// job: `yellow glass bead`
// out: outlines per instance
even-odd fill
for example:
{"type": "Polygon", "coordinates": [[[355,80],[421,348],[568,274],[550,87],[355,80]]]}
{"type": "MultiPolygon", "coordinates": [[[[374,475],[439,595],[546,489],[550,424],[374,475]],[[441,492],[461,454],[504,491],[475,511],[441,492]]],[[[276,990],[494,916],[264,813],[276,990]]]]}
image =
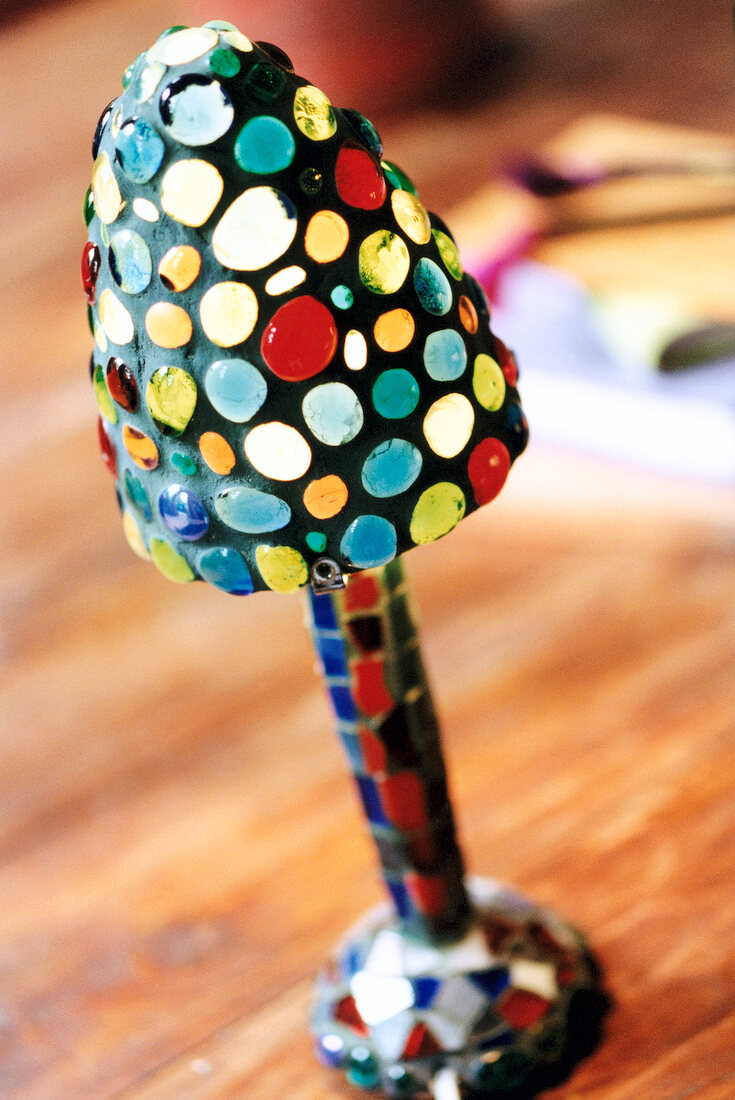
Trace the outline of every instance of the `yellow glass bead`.
{"type": "Polygon", "coordinates": [[[344,508],[348,498],[348,490],[343,480],[336,475],[328,475],[310,482],[304,493],[303,498],[306,509],[314,517],[321,520],[330,518],[336,515],[344,508]]]}
{"type": "Polygon", "coordinates": [[[142,220],[151,223],[155,223],[159,218],[159,212],[154,203],[147,199],[140,197],[133,199],[132,207],[135,214],[142,220]]]}
{"type": "Polygon", "coordinates": [[[129,455],[136,464],[143,469],[150,470],[158,466],[159,458],[157,446],[151,438],[138,429],[126,424],[123,428],[123,443],[129,455]]]}
{"type": "Polygon", "coordinates": [[[364,336],[358,330],[352,329],[347,333],[344,343],[344,359],[348,368],[352,370],[360,370],[364,368],[367,362],[368,353],[367,346],[364,336]]]}
{"type": "Polygon", "coordinates": [[[95,320],[93,322],[94,338],[96,346],[103,354],[107,352],[108,348],[108,341],[102,326],[95,320]]]}
{"type": "Polygon", "coordinates": [[[337,126],[335,113],[329,100],[323,92],[311,85],[304,85],[297,90],[294,100],[294,117],[298,128],[306,137],[312,140],[325,140],[333,136],[336,131],[337,126]]]}
{"type": "Polygon", "coordinates": [[[457,393],[450,393],[435,401],[429,409],[423,423],[424,434],[431,449],[440,457],[451,458],[459,454],[469,441],[474,425],[474,411],[469,401],[464,395],[457,393]]]}
{"type": "Polygon", "coordinates": [[[413,541],[418,545],[432,542],[446,534],[459,524],[464,516],[466,508],[466,501],[463,491],[455,484],[448,482],[440,482],[426,489],[421,495],[414,509],[410,523],[410,534],[413,541]]]}
{"type": "Polygon", "coordinates": [[[253,48],[251,41],[237,29],[233,29],[225,32],[224,39],[229,46],[242,52],[251,52],[253,48]]]}
{"type": "Polygon", "coordinates": [[[216,167],[206,161],[192,158],[177,161],[167,170],[163,178],[161,194],[161,205],[163,210],[176,221],[191,227],[199,227],[208,220],[221,197],[224,186],[222,176],[216,167]]]}
{"type": "Polygon", "coordinates": [[[141,533],[134,517],[130,511],[124,510],[122,517],[122,525],[125,536],[130,547],[136,555],[145,560],[150,560],[151,556],[146,547],[141,533]]]}
{"type": "Polygon", "coordinates": [[[146,403],[151,416],[164,430],[169,429],[171,433],[178,435],[182,433],[192,417],[197,402],[197,386],[193,377],[181,368],[173,366],[164,366],[155,371],[148,383],[146,390],[146,403]]]}
{"type": "Polygon", "coordinates": [[[95,212],[103,223],[110,224],[115,221],[123,206],[122,195],[107,152],[101,152],[95,160],[92,172],[92,191],[95,212]]]}
{"type": "Polygon", "coordinates": [[[265,284],[266,293],[270,295],[275,296],[286,293],[302,283],[306,278],[306,271],[301,267],[297,265],[293,265],[282,269],[270,277],[265,284]]]}
{"type": "Polygon", "coordinates": [[[223,475],[229,474],[234,467],[236,459],[233,450],[227,441],[218,433],[210,431],[202,434],[199,440],[199,447],[202,457],[208,466],[216,473],[223,475]]]}
{"type": "Polygon", "coordinates": [[[230,347],[240,343],[248,338],[254,329],[258,314],[258,302],[255,294],[251,288],[245,284],[237,282],[221,282],[213,285],[202,297],[200,305],[200,317],[203,329],[207,337],[215,344],[222,347],[230,347]]]}
{"type": "Polygon", "coordinates": [[[445,233],[439,230],[433,230],[432,233],[442,260],[446,268],[455,280],[461,280],[463,273],[463,268],[457,247],[453,240],[445,233]]]}
{"type": "Polygon", "coordinates": [[[100,322],[105,333],[112,342],[121,345],[125,345],[133,339],[135,332],[133,320],[128,310],[109,288],[105,288],[100,296],[99,305],[99,314],[100,322]]]}
{"type": "Polygon", "coordinates": [[[146,61],[151,62],[159,62],[169,66],[187,64],[195,60],[211,49],[218,45],[219,40],[217,31],[212,28],[204,27],[193,27],[179,30],[160,38],[146,53],[146,61]]]}
{"type": "Polygon", "coordinates": [[[273,547],[261,545],[256,548],[256,561],[264,581],[271,590],[283,593],[290,593],[302,587],[308,582],[309,574],[307,565],[301,554],[296,550],[287,546],[281,546],[273,547]]]}
{"type": "Polygon", "coordinates": [[[153,342],[160,347],[170,349],[182,347],[192,338],[192,323],[190,317],[183,308],[168,302],[157,302],[148,309],[145,320],[146,331],[153,342]]]}
{"type": "Polygon", "coordinates": [[[161,573],[169,579],[178,583],[186,583],[195,580],[195,575],[184,557],[177,553],[167,541],[160,539],[152,538],[150,544],[150,554],[154,563],[161,573]]]}
{"type": "Polygon", "coordinates": [[[177,293],[188,289],[194,282],[199,275],[201,264],[201,257],[197,249],[189,245],[176,245],[168,250],[162,258],[158,267],[159,275],[166,288],[177,293]]]}
{"type": "Polygon", "coordinates": [[[482,353],[476,356],[474,365],[473,384],[473,389],[478,402],[489,411],[497,411],[502,406],[506,391],[506,382],[499,364],[489,355],[482,353]]]}
{"type": "Polygon", "coordinates": [[[98,406],[102,415],[109,423],[113,424],[117,423],[118,417],[116,406],[110,394],[106,384],[105,373],[101,365],[96,365],[93,378],[93,387],[98,406]]]}
{"type": "Polygon", "coordinates": [[[431,228],[428,213],[418,198],[408,191],[397,189],[391,193],[391,203],[396,221],[399,226],[411,240],[418,244],[426,244],[431,238],[431,228]]]}
{"type": "Polygon", "coordinates": [[[374,338],[379,347],[386,352],[397,352],[405,349],[410,343],[413,337],[415,329],[415,323],[412,315],[408,310],[400,308],[382,314],[374,324],[374,338]]]}
{"type": "Polygon", "coordinates": [[[317,263],[327,263],[338,259],[344,252],[349,240],[349,229],[345,219],[335,212],[330,210],[322,210],[313,215],[307,226],[304,245],[307,254],[317,263]]]}
{"type": "Polygon", "coordinates": [[[252,466],[266,477],[276,480],[285,481],[295,480],[303,475],[311,463],[312,455],[310,446],[302,435],[294,428],[278,421],[255,426],[246,436],[244,444],[245,453],[252,466]]]}
{"type": "Polygon", "coordinates": [[[359,272],[361,280],[367,289],[375,293],[384,294],[394,293],[402,286],[408,274],[410,266],[410,259],[407,246],[401,237],[387,230],[378,230],[364,239],[359,248],[359,272]]]}

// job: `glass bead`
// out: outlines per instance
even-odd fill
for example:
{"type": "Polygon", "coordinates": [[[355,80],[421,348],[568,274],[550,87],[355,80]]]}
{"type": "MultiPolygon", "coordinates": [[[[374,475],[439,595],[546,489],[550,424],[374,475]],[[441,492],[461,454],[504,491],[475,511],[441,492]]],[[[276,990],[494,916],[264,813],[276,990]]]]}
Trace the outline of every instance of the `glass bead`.
{"type": "Polygon", "coordinates": [[[99,416],[97,423],[98,439],[101,455],[103,462],[110,472],[113,477],[117,477],[117,457],[115,448],[108,434],[106,426],[103,417],[99,416]]]}
{"type": "Polygon", "coordinates": [[[312,296],[305,295],[293,299],[280,307],[267,324],[261,340],[261,353],[267,365],[276,376],[286,381],[302,381],[322,371],[331,361],[336,351],[338,335],[334,319],[325,305],[312,296]]]}
{"type": "Polygon", "coordinates": [[[242,128],[235,142],[233,153],[238,164],[244,171],[264,175],[282,171],[290,165],[295,153],[295,140],[289,128],[280,120],[272,116],[262,115],[251,118],[242,128]]]}
{"type": "Polygon", "coordinates": [[[245,284],[237,282],[223,282],[212,285],[202,297],[200,304],[200,318],[203,330],[212,343],[221,347],[229,347],[239,344],[249,337],[256,325],[258,313],[258,302],[255,294],[251,288],[245,284]]]}
{"type": "Polygon", "coordinates": [[[352,290],[347,286],[342,284],[337,286],[331,291],[330,298],[333,304],[338,308],[342,310],[350,309],[354,302],[354,296],[352,290]]]}
{"type": "Polygon", "coordinates": [[[174,452],[171,456],[172,465],[184,476],[192,476],[197,473],[198,466],[190,456],[179,452],[174,452]]]}
{"type": "Polygon", "coordinates": [[[261,61],[252,66],[248,74],[245,83],[246,90],[254,100],[264,104],[272,104],[279,98],[285,86],[286,80],[283,70],[269,62],[261,61]]]}
{"type": "Polygon", "coordinates": [[[95,288],[101,265],[101,255],[98,247],[94,242],[88,241],[84,246],[81,263],[81,275],[84,292],[88,303],[93,304],[95,299],[95,288]]]}
{"type": "Polygon", "coordinates": [[[220,519],[229,527],[240,532],[251,534],[259,534],[274,531],[285,527],[291,520],[291,509],[285,501],[274,495],[248,486],[233,486],[219,493],[215,500],[215,509],[220,519]]]}
{"type": "Polygon", "coordinates": [[[496,359],[499,364],[508,385],[512,387],[516,387],[518,382],[518,368],[515,358],[513,354],[500,339],[496,335],[495,340],[495,351],[496,359]]]}
{"type": "Polygon", "coordinates": [[[426,311],[436,316],[445,315],[452,306],[452,291],[447,278],[435,262],[423,256],[418,262],[414,270],[414,286],[419,300],[426,311]]]}
{"type": "Polygon", "coordinates": [[[440,256],[446,268],[455,280],[461,280],[463,273],[463,268],[457,247],[453,240],[445,233],[440,230],[433,229],[432,234],[436,243],[440,256]]]}
{"type": "Polygon", "coordinates": [[[243,423],[251,419],[264,403],[267,395],[267,384],[259,370],[249,362],[239,358],[214,361],[207,371],[204,380],[205,393],[214,409],[223,417],[236,423],[243,423]]]}
{"type": "Polygon", "coordinates": [[[226,78],[231,78],[239,73],[241,66],[240,58],[231,49],[219,48],[213,51],[209,59],[209,65],[211,70],[217,75],[226,78]]]}
{"type": "Polygon", "coordinates": [[[159,462],[158,448],[152,439],[139,429],[127,424],[123,428],[123,443],[132,460],[142,469],[150,470],[156,468],[159,462]]]}
{"type": "Polygon", "coordinates": [[[153,62],[142,65],[135,78],[133,86],[133,94],[138,103],[148,102],[154,94],[167,70],[166,66],[161,62],[153,62]]]}
{"type": "Polygon", "coordinates": [[[379,1070],[377,1061],[373,1054],[365,1047],[358,1046],[353,1048],[349,1055],[346,1074],[350,1082],[362,1088],[373,1089],[379,1084],[379,1070]]]}
{"type": "Polygon", "coordinates": [[[159,217],[159,213],[155,205],[149,200],[139,197],[133,199],[132,207],[134,212],[140,219],[150,223],[155,223],[159,217]]]}
{"type": "Polygon", "coordinates": [[[403,170],[391,162],[382,159],[381,165],[388,179],[394,188],[406,191],[417,196],[417,190],[415,186],[403,170]]]}
{"type": "Polygon", "coordinates": [[[380,160],[383,154],[383,149],[381,140],[375,127],[370,121],[356,110],[347,108],[342,110],[343,115],[347,120],[364,143],[375,157],[380,160]]]}
{"type": "Polygon", "coordinates": [[[189,147],[208,145],[220,138],[228,131],[234,119],[234,109],[228,95],[218,81],[197,73],[190,73],[171,81],[161,94],[159,108],[161,117],[168,132],[173,139],[189,147]]]}
{"type": "Polygon", "coordinates": [[[304,245],[307,255],[316,262],[321,263],[333,262],[343,254],[349,241],[349,229],[346,220],[332,210],[323,210],[314,214],[308,223],[305,235],[304,245]]]}
{"type": "Polygon", "coordinates": [[[277,296],[288,292],[306,280],[306,271],[301,267],[297,265],[293,265],[278,271],[267,280],[265,286],[266,293],[272,296],[277,296]]]}
{"type": "Polygon", "coordinates": [[[384,294],[394,293],[403,285],[410,268],[410,260],[407,246],[401,237],[387,230],[378,230],[363,240],[359,249],[359,275],[364,286],[373,293],[384,294]]]}
{"type": "Polygon", "coordinates": [[[122,523],[123,531],[129,546],[135,554],[144,560],[150,560],[151,556],[146,548],[144,540],[133,514],[125,509],[122,515],[122,523]]]}
{"type": "Polygon", "coordinates": [[[366,514],[357,517],[348,527],[341,541],[340,549],[342,556],[358,569],[372,568],[385,564],[396,556],[397,538],[395,527],[390,521],[381,516],[366,514]]]}
{"type": "Polygon", "coordinates": [[[471,334],[476,333],[479,325],[478,316],[475,307],[471,301],[466,295],[462,295],[459,300],[458,305],[460,320],[464,328],[471,334]]]}
{"type": "Polygon", "coordinates": [[[83,205],[83,215],[85,226],[88,227],[93,219],[95,212],[94,201],[91,184],[85,194],[83,205]]]}
{"type": "Polygon", "coordinates": [[[315,141],[327,140],[335,134],[337,127],[336,116],[330,102],[324,93],[312,85],[305,85],[298,88],[295,95],[293,112],[296,124],[301,132],[308,138],[315,141]]]}
{"type": "Polygon", "coordinates": [[[322,532],[311,531],[306,534],[305,539],[307,546],[314,552],[319,554],[323,553],[327,546],[327,538],[322,532]]]}
{"type": "Polygon", "coordinates": [[[158,273],[162,283],[170,291],[177,293],[187,290],[195,281],[199,274],[201,266],[201,257],[197,249],[190,245],[175,245],[166,252],[159,262],[158,273]]]}
{"type": "Polygon", "coordinates": [[[118,415],[105,382],[105,375],[101,365],[97,365],[93,375],[93,388],[99,409],[105,420],[111,424],[117,423],[118,415]]]}
{"type": "Polygon", "coordinates": [[[137,382],[131,369],[122,359],[113,356],[109,359],[106,369],[106,381],[109,392],[118,405],[130,412],[136,413],[139,402],[139,396],[137,382]]]}
{"type": "Polygon", "coordinates": [[[295,591],[308,583],[309,573],[307,565],[301,554],[293,548],[288,546],[257,546],[256,551],[256,561],[264,582],[272,590],[284,593],[289,593],[295,591]]]}
{"type": "Polygon", "coordinates": [[[486,353],[476,355],[474,366],[473,379],[473,390],[480,405],[489,411],[494,412],[501,408],[505,398],[506,384],[503,373],[498,363],[486,353]]]}
{"type": "Polygon", "coordinates": [[[125,345],[131,341],[136,333],[131,315],[126,308],[108,287],[100,294],[99,305],[99,315],[100,323],[107,337],[114,343],[120,345],[125,345]]]}
{"type": "Polygon", "coordinates": [[[367,362],[368,355],[367,344],[363,335],[358,330],[352,329],[346,334],[344,344],[344,358],[346,366],[351,370],[360,370],[364,368],[367,362]]]}
{"type": "Polygon", "coordinates": [[[159,513],[164,524],[171,532],[184,541],[197,541],[205,535],[209,527],[209,518],[204,504],[196,493],[178,484],[172,484],[160,493],[158,501],[159,513]]]}
{"type": "Polygon", "coordinates": [[[155,371],[148,383],[146,390],[146,401],[149,413],[160,429],[170,434],[179,435],[185,430],[194,412],[197,400],[197,386],[193,377],[180,367],[164,366],[155,371]]]}
{"type": "Polygon", "coordinates": [[[494,438],[487,438],[477,445],[471,453],[468,464],[468,474],[477,504],[481,505],[490,502],[498,495],[506,481],[511,463],[509,452],[502,442],[494,438]]]}
{"type": "Polygon", "coordinates": [[[191,319],[184,309],[169,302],[157,302],[148,309],[145,320],[145,325],[149,338],[157,345],[162,348],[171,349],[182,347],[191,339],[193,329],[191,319]]]}
{"type": "Polygon", "coordinates": [[[115,221],[122,208],[123,202],[119,186],[107,153],[102,151],[95,161],[92,173],[92,190],[95,212],[103,223],[110,224],[115,221]]]}
{"type": "Polygon", "coordinates": [[[506,427],[511,435],[511,440],[515,457],[521,454],[527,446],[529,434],[527,421],[524,413],[518,402],[512,401],[507,404],[506,409],[505,421],[506,427]]]}
{"type": "Polygon", "coordinates": [[[440,457],[451,458],[460,453],[469,441],[474,425],[474,411],[469,401],[464,395],[457,393],[450,393],[435,401],[428,410],[423,423],[424,434],[431,449],[440,457]]]}
{"type": "Polygon", "coordinates": [[[381,314],[376,321],[373,329],[375,341],[382,350],[389,352],[396,352],[404,350],[410,343],[413,337],[415,329],[415,323],[412,315],[407,309],[399,308],[381,314]]]}
{"type": "Polygon", "coordinates": [[[233,549],[216,547],[204,551],[200,556],[197,563],[199,571],[204,580],[216,587],[232,595],[249,595],[255,590],[250,572],[241,555],[233,549]]]}
{"type": "Polygon", "coordinates": [[[348,497],[348,490],[343,480],[334,474],[311,481],[305,490],[303,498],[306,509],[314,518],[322,520],[331,518],[339,513],[347,503],[348,497]]]}
{"type": "Polygon", "coordinates": [[[232,27],[225,30],[224,39],[230,47],[241,52],[251,52],[253,48],[252,44],[249,39],[236,28],[232,27]]]}
{"type": "Polygon", "coordinates": [[[379,166],[368,152],[363,149],[346,145],[339,150],[335,167],[335,184],[340,198],[348,205],[359,209],[378,210],[385,200],[387,190],[385,178],[379,166]]]}
{"type": "Polygon", "coordinates": [[[103,110],[98,120],[93,137],[92,146],[92,157],[94,161],[97,158],[102,137],[105,129],[111,117],[112,113],[113,103],[111,102],[103,110]]]}
{"type": "Polygon", "coordinates": [[[217,432],[210,431],[202,434],[199,439],[199,450],[207,466],[214,472],[221,475],[228,475],[234,467],[236,459],[232,448],[225,438],[217,432]]]}
{"type": "Polygon", "coordinates": [[[265,53],[268,57],[282,68],[288,72],[293,73],[294,69],[293,63],[287,54],[277,46],[271,43],[259,40],[254,43],[261,51],[265,53]]]}
{"type": "Polygon", "coordinates": [[[149,249],[143,238],[138,233],[124,228],[111,236],[108,256],[111,273],[116,284],[127,294],[134,295],[141,293],[149,285],[152,273],[152,261],[149,249]]]}
{"type": "Polygon", "coordinates": [[[372,395],[373,404],[377,412],[386,419],[401,419],[411,414],[417,406],[420,395],[419,386],[411,373],[403,368],[394,368],[382,372],[377,378],[373,386],[372,395]]]}
{"type": "Polygon", "coordinates": [[[146,53],[146,59],[150,62],[157,61],[169,66],[188,64],[202,56],[209,50],[218,45],[219,37],[215,29],[208,27],[196,27],[177,30],[159,39],[146,53]]]}
{"type": "Polygon", "coordinates": [[[187,159],[177,161],[169,167],[163,178],[161,194],[161,207],[173,219],[187,226],[198,227],[204,224],[212,214],[221,197],[224,185],[222,177],[218,169],[208,162],[198,159],[187,159]]]}
{"type": "Polygon", "coordinates": [[[401,494],[412,485],[420,473],[423,462],[421,452],[406,440],[395,438],[380,444],[372,450],[363,464],[361,477],[363,486],[373,497],[385,498],[401,494]]]}
{"type": "Polygon", "coordinates": [[[121,80],[123,90],[127,90],[132,81],[136,66],[139,59],[138,57],[124,70],[121,80]]]}
{"type": "Polygon", "coordinates": [[[165,145],[158,133],[143,118],[135,117],[126,120],[121,127],[116,139],[116,158],[125,176],[134,183],[146,183],[159,171],[165,152],[165,145]]]}
{"type": "Polygon", "coordinates": [[[428,214],[418,198],[408,191],[399,189],[393,191],[391,195],[391,204],[396,222],[409,238],[418,244],[426,244],[431,238],[431,228],[428,214]]]}
{"type": "Polygon", "coordinates": [[[317,169],[313,167],[308,167],[301,172],[299,176],[299,186],[304,193],[310,195],[316,195],[321,191],[323,184],[323,177],[321,172],[317,169]]]}
{"type": "Polygon", "coordinates": [[[195,575],[184,557],[176,552],[172,546],[166,541],[158,538],[152,538],[150,544],[150,552],[152,560],[161,573],[169,579],[178,583],[186,583],[195,580],[195,575]]]}
{"type": "Polygon", "coordinates": [[[246,190],[227,209],[213,231],[212,238],[212,249],[217,259],[223,266],[237,270],[255,271],[266,267],[285,253],[293,241],[297,230],[297,217],[295,208],[287,196],[269,186],[260,186],[246,190]]]}
{"type": "Polygon", "coordinates": [[[246,456],[253,467],[264,476],[274,480],[285,481],[296,480],[304,474],[311,464],[312,454],[310,446],[302,435],[294,428],[284,423],[275,421],[255,426],[245,437],[244,448],[246,456]]]}
{"type": "Polygon", "coordinates": [[[143,485],[139,478],[135,477],[130,470],[126,470],[124,478],[124,489],[126,498],[130,504],[141,516],[146,521],[150,521],[152,515],[150,505],[147,494],[143,485]]]}
{"type": "Polygon", "coordinates": [[[302,409],[305,422],[316,439],[329,446],[338,446],[349,442],[357,436],[363,425],[363,410],[356,393],[348,386],[340,382],[329,382],[315,387],[308,392],[303,400],[302,409]]]}
{"type": "Polygon", "coordinates": [[[456,485],[449,482],[440,482],[431,486],[422,493],[414,508],[410,523],[410,534],[413,542],[419,545],[435,541],[456,527],[463,518],[466,510],[466,501],[463,491],[456,485]]]}
{"type": "Polygon", "coordinates": [[[437,381],[449,381],[457,379],[464,373],[467,363],[467,350],[463,339],[459,332],[453,329],[444,329],[431,332],[426,340],[423,353],[423,359],[426,370],[430,377],[437,381]]]}

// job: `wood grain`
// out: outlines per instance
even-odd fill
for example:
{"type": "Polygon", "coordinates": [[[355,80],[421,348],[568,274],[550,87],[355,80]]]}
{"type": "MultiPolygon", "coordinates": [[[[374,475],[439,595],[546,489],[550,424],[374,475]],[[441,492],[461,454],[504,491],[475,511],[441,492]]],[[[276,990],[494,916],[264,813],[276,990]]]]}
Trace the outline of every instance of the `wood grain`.
{"type": "MultiPolygon", "coordinates": [[[[2,676],[0,694],[0,1098],[7,1100],[336,1100],[356,1093],[313,1061],[304,1025],[312,976],[344,927],[380,896],[377,875],[310,654],[298,598],[261,597],[242,603],[199,585],[183,591],[130,554],[121,535],[109,477],[98,460],[86,366],[90,347],[78,283],[81,199],[89,170],[88,138],[127,61],[167,23],[181,21],[172,4],[99,2],[63,5],[14,23],[0,41],[3,171],[0,211],[0,324],[3,370],[2,676]],[[38,33],[50,44],[38,62],[38,33]]],[[[503,499],[472,517],[445,541],[409,557],[469,865],[517,885],[588,930],[616,1001],[603,1045],[555,1095],[570,1100],[730,1100],[735,1093],[735,811],[731,789],[735,763],[735,512],[732,492],[640,475],[576,456],[531,449],[512,475],[503,499]]],[[[664,34],[660,6],[596,1],[549,10],[527,32],[525,59],[505,91],[462,109],[377,121],[397,161],[410,164],[430,206],[444,212],[485,179],[502,146],[545,140],[584,109],[640,110],[651,118],[730,131],[731,85],[728,5],[670,0],[664,34]],[[598,17],[600,65],[588,39],[598,17]],[[698,58],[682,41],[697,26],[698,58]]],[[[729,223],[705,239],[717,276],[697,266],[696,300],[722,302],[727,293],[729,223]]],[[[555,262],[594,265],[608,279],[615,238],[556,243],[555,262]]]]}

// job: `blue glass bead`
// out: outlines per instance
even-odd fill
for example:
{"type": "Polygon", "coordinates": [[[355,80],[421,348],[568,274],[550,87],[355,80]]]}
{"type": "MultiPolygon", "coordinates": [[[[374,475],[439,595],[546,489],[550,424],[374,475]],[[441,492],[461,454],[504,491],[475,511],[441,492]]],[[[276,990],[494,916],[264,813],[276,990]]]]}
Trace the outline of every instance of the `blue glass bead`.
{"type": "Polygon", "coordinates": [[[182,486],[175,484],[168,487],[160,494],[158,504],[161,517],[166,527],[184,541],[196,541],[205,535],[209,527],[209,519],[206,509],[197,494],[182,486]]]}
{"type": "Polygon", "coordinates": [[[253,592],[254,586],[250,572],[241,555],[235,550],[228,548],[212,548],[203,552],[198,561],[198,568],[203,578],[209,583],[230,594],[237,595],[248,595],[253,592]]]}
{"type": "Polygon", "coordinates": [[[111,116],[113,103],[109,103],[104,109],[97,123],[92,144],[92,154],[93,160],[97,158],[100,145],[104,130],[111,116]]]}
{"type": "Polygon", "coordinates": [[[406,440],[394,438],[375,447],[363,464],[362,473],[362,482],[365,489],[375,497],[384,498],[396,495],[405,491],[418,477],[422,467],[423,459],[420,451],[406,440]]]}
{"type": "Polygon", "coordinates": [[[335,1068],[339,1068],[344,1061],[345,1051],[345,1045],[342,1039],[336,1034],[330,1033],[319,1037],[316,1047],[316,1051],[317,1057],[320,1062],[328,1067],[335,1068]]]}
{"type": "Polygon", "coordinates": [[[151,509],[146,492],[140,480],[131,473],[130,470],[126,470],[124,480],[125,494],[129,502],[143,518],[148,522],[151,518],[151,509]]]}
{"type": "Polygon", "coordinates": [[[150,284],[153,266],[150,251],[143,238],[137,233],[128,229],[117,231],[110,239],[109,256],[110,269],[116,283],[127,294],[139,294],[150,284]]]}
{"type": "Polygon", "coordinates": [[[507,988],[510,981],[509,972],[506,967],[494,967],[488,970],[468,972],[467,977],[491,999],[495,998],[507,988]]]}
{"type": "Polygon", "coordinates": [[[395,528],[391,522],[384,518],[373,514],[365,514],[357,517],[348,527],[341,541],[341,554],[357,568],[370,568],[385,564],[396,556],[397,536],[395,528]]]}
{"type": "Polygon", "coordinates": [[[364,143],[379,161],[383,155],[383,147],[382,142],[376,129],[370,121],[357,111],[353,109],[348,108],[342,110],[343,117],[346,117],[364,143]]]}
{"type": "Polygon", "coordinates": [[[338,719],[342,721],[352,722],[356,720],[357,714],[354,701],[349,690],[346,686],[335,685],[329,687],[329,691],[335,713],[338,719]]]}
{"type": "Polygon", "coordinates": [[[267,393],[267,386],[264,378],[258,369],[247,361],[241,359],[217,360],[210,366],[205,376],[204,387],[210,402],[218,413],[227,419],[237,423],[246,422],[256,413],[265,400],[267,393]]]}
{"type": "Polygon", "coordinates": [[[190,147],[210,144],[225,134],[230,127],[234,118],[234,109],[228,96],[218,81],[196,73],[191,73],[172,81],[161,94],[159,107],[162,120],[171,136],[180,143],[190,147]]]}
{"type": "Polygon", "coordinates": [[[424,977],[415,979],[411,982],[414,993],[414,1004],[417,1009],[426,1009],[430,1007],[442,983],[438,979],[429,977],[424,977]]]}
{"type": "Polygon", "coordinates": [[[430,377],[438,381],[449,381],[454,380],[461,376],[465,370],[467,363],[467,350],[463,339],[459,332],[453,329],[443,329],[431,333],[427,338],[424,348],[423,356],[425,368],[430,377]]]}
{"type": "Polygon", "coordinates": [[[278,530],[287,525],[291,518],[291,509],[287,503],[275,495],[246,486],[236,486],[224,490],[215,499],[215,508],[220,519],[231,528],[244,533],[257,534],[278,530]]]}
{"type": "Polygon", "coordinates": [[[351,1082],[359,1087],[372,1089],[378,1085],[379,1081],[378,1063],[367,1047],[354,1047],[350,1054],[346,1075],[351,1082]]]}
{"type": "Polygon", "coordinates": [[[316,645],[324,666],[325,676],[344,676],[348,674],[347,662],[344,643],[341,638],[323,637],[317,638],[316,645]]]}
{"type": "Polygon", "coordinates": [[[378,377],[373,387],[372,396],[375,409],[382,416],[388,419],[399,419],[407,416],[414,411],[418,403],[420,395],[419,386],[411,373],[403,368],[394,368],[382,372],[378,377]]]}
{"type": "Polygon", "coordinates": [[[292,162],[295,151],[295,140],[289,128],[280,120],[272,116],[262,115],[250,119],[241,130],[236,140],[233,151],[235,159],[243,170],[257,174],[268,174],[278,172],[288,167],[292,162]]]}
{"type": "Polygon", "coordinates": [[[158,133],[142,118],[134,117],[125,121],[120,129],[116,139],[116,158],[124,175],[134,183],[147,183],[156,173],[160,167],[165,153],[165,145],[158,133]]]}
{"type": "Polygon", "coordinates": [[[313,435],[321,442],[331,446],[338,446],[352,440],[361,430],[364,419],[362,407],[356,393],[348,386],[340,382],[332,382],[319,385],[310,390],[303,399],[302,408],[304,418],[313,435]]]}
{"type": "Polygon", "coordinates": [[[390,824],[384,812],[375,780],[368,776],[359,776],[355,776],[362,802],[368,819],[371,824],[386,825],[390,824]]]}
{"type": "Polygon", "coordinates": [[[452,304],[452,292],[448,279],[436,263],[428,258],[424,257],[418,261],[414,270],[414,286],[419,300],[426,311],[437,316],[442,316],[448,312],[452,304]]]}
{"type": "Polygon", "coordinates": [[[332,601],[328,594],[315,594],[311,588],[309,591],[312,611],[315,626],[321,630],[338,629],[336,612],[332,601]]]}

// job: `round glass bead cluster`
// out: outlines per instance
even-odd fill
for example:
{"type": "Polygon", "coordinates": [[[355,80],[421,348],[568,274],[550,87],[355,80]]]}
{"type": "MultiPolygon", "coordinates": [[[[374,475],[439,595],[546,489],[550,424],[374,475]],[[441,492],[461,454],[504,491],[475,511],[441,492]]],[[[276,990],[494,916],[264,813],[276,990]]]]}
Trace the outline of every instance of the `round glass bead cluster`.
{"type": "Polygon", "coordinates": [[[177,582],[202,578],[235,595],[266,588],[287,593],[307,583],[312,562],[326,554],[346,573],[382,564],[415,545],[435,541],[501,490],[511,464],[526,444],[527,428],[518,400],[514,359],[490,330],[486,298],[475,281],[464,273],[455,243],[443,222],[425,210],[406,175],[384,158],[381,143],[373,125],[356,111],[335,109],[323,93],[295,75],[286,54],[267,43],[252,43],[229,23],[216,21],[199,28],[171,28],[124,72],[122,95],[104,110],[94,137],[92,182],[83,206],[90,235],[82,254],[82,277],[95,344],[91,365],[103,458],[116,478],[125,531],[133,549],[177,582]]]}

